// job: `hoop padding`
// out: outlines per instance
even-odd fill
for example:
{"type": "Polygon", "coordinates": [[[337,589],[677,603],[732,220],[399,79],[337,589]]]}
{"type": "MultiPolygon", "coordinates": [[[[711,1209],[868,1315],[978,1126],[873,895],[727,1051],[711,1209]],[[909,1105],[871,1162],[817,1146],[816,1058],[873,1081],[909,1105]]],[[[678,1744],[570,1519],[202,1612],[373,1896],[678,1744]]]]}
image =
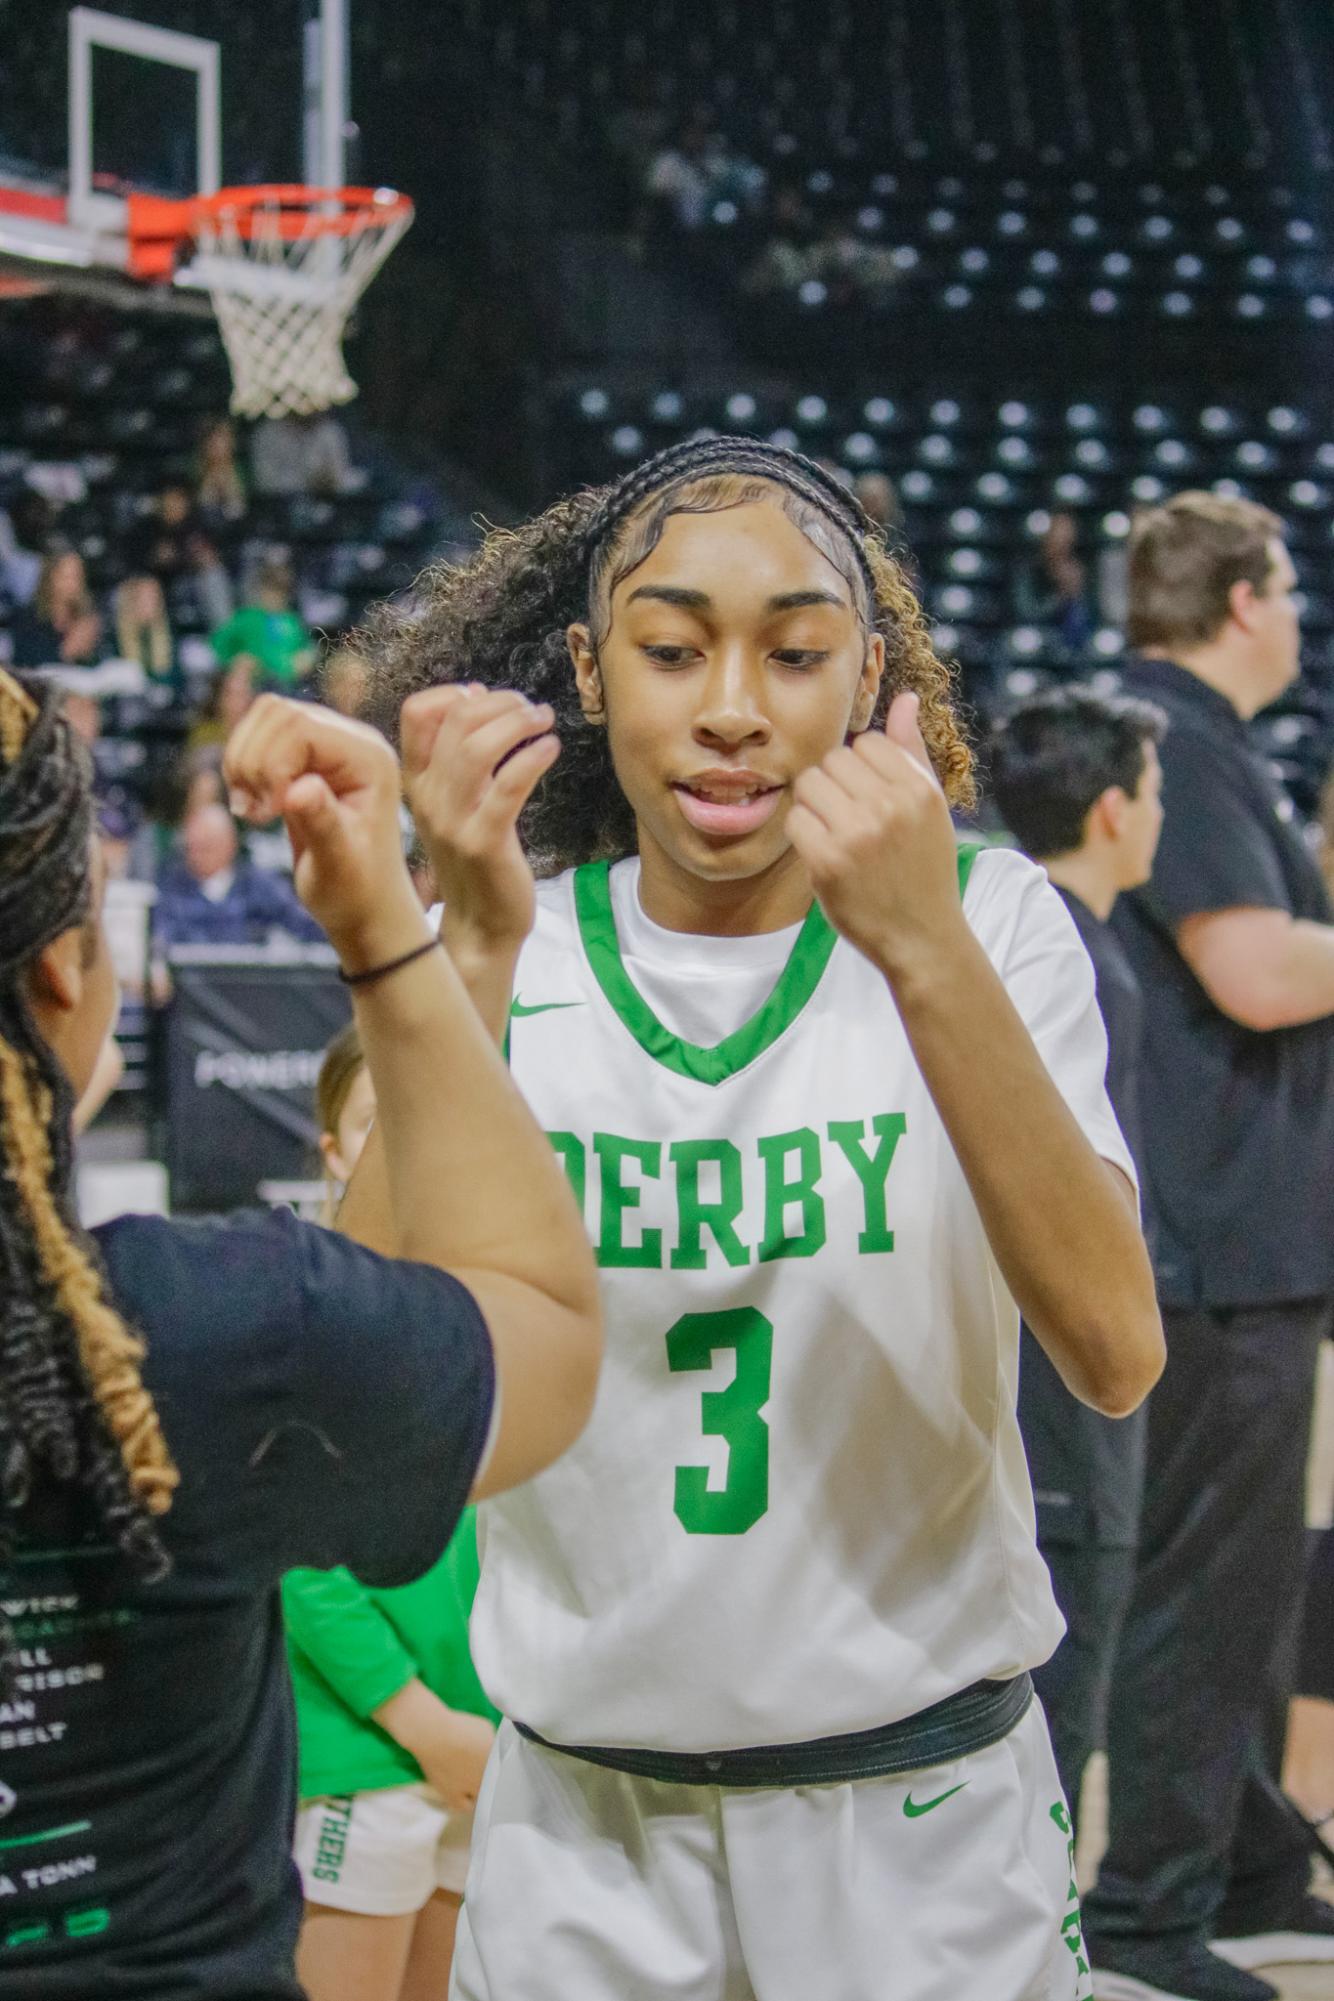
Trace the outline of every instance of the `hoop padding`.
{"type": "Polygon", "coordinates": [[[209,291],[233,373],[232,411],[246,417],[311,414],[348,401],[358,393],[344,361],[342,343],[351,310],[414,218],[412,201],[395,191],[354,188],[323,190],[298,185],[228,189],[184,203],[134,196],[130,202],[131,269],[141,276],[170,276],[181,244],[194,244],[191,275],[209,291]]]}

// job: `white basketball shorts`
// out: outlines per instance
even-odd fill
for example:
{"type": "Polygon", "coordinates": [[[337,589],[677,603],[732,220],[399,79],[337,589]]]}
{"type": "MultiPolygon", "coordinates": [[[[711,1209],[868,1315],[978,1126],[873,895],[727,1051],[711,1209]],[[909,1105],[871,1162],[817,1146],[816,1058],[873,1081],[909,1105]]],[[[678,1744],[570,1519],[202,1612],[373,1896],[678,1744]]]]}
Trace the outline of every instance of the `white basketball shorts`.
{"type": "Polygon", "coordinates": [[[296,1818],[294,1850],[306,1900],[344,1911],[370,1915],[402,1915],[420,1910],[438,1888],[461,1894],[466,1880],[473,1821],[472,1812],[449,1812],[431,1785],[419,1783],[336,1797],[319,1797],[301,1805],[296,1818]]]}
{"type": "Polygon", "coordinates": [[[720,1789],[672,1784],[622,1774],[538,1746],[503,1724],[483,1786],[450,1990],[454,2001],[869,2001],[1086,2001],[1092,1990],[1082,1941],[1069,1821],[1041,1708],[1036,1701],[1006,1739],[964,1758],[911,1774],[795,1789],[720,1789]]]}

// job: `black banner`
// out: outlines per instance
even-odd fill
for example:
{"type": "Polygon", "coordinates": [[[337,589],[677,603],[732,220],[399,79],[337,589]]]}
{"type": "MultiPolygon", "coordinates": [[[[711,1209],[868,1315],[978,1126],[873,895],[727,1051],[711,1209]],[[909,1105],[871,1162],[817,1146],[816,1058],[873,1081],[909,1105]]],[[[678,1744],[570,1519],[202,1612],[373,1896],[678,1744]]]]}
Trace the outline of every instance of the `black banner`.
{"type": "Polygon", "coordinates": [[[325,1047],[351,1017],[350,1002],[329,948],[290,948],[281,954],[206,947],[183,947],[169,958],[174,994],[166,1015],[165,1084],[166,1153],[173,1210],[221,1210],[254,1203],[260,1181],[301,1178],[315,1170],[316,1127],[312,1092],[325,1047]]]}

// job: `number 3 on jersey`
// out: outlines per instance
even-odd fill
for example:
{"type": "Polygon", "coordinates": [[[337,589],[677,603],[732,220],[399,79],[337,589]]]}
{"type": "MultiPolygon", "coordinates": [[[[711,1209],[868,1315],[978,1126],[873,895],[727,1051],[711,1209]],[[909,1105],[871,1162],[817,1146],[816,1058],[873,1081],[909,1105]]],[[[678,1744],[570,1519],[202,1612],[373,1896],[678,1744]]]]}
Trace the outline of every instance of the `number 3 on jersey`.
{"type": "Polygon", "coordinates": [[[666,1334],[669,1365],[673,1373],[709,1369],[718,1350],[732,1349],[736,1358],[735,1378],[724,1390],[701,1393],[701,1428],[705,1435],[723,1437],[728,1445],[727,1476],[722,1489],[710,1490],[707,1469],[696,1465],[676,1467],[674,1512],[689,1534],[741,1535],[751,1528],[767,1511],[769,1495],[769,1425],[760,1412],[768,1400],[771,1388],[773,1324],[754,1307],[722,1311],[684,1315],[666,1334]]]}

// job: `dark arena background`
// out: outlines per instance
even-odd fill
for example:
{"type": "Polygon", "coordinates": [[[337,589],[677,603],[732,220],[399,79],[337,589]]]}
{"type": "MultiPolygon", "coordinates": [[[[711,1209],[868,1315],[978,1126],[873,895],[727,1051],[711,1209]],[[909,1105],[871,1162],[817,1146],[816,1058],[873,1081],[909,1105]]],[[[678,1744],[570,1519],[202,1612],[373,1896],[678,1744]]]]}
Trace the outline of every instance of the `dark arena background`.
{"type": "MultiPolygon", "coordinates": [[[[1260,503],[1280,517],[1299,583],[1301,675],[1246,727],[1281,790],[1282,812],[1334,884],[1334,17],[1329,0],[259,0],[110,0],[100,9],[0,0],[0,659],[57,678],[92,753],[122,1007],[95,1117],[79,1144],[80,1211],[91,1226],[127,1208],[175,1216],[283,1202],[317,1218],[327,1195],[314,1090],[324,1048],[351,1016],[333,953],[296,901],[284,827],[237,830],[227,815],[221,752],[255,695],[270,687],[357,712],[369,669],[345,642],[380,600],[410,596],[426,565],[463,560],[483,537],[680,440],[743,433],[817,458],[854,492],[911,573],[939,655],[953,662],[980,769],[980,805],[958,823],[968,840],[1007,842],[984,746],[1018,702],[1071,683],[1115,695],[1127,646],[1128,546],[1136,514],[1187,488],[1260,503]],[[229,207],[218,190],[285,190],[229,207]]],[[[1306,1966],[1277,1973],[1285,1997],[1334,1995],[1334,1971],[1306,1966]]],[[[1085,1873],[1101,1840],[1100,1807],[1083,1824],[1085,1873]]]]}

